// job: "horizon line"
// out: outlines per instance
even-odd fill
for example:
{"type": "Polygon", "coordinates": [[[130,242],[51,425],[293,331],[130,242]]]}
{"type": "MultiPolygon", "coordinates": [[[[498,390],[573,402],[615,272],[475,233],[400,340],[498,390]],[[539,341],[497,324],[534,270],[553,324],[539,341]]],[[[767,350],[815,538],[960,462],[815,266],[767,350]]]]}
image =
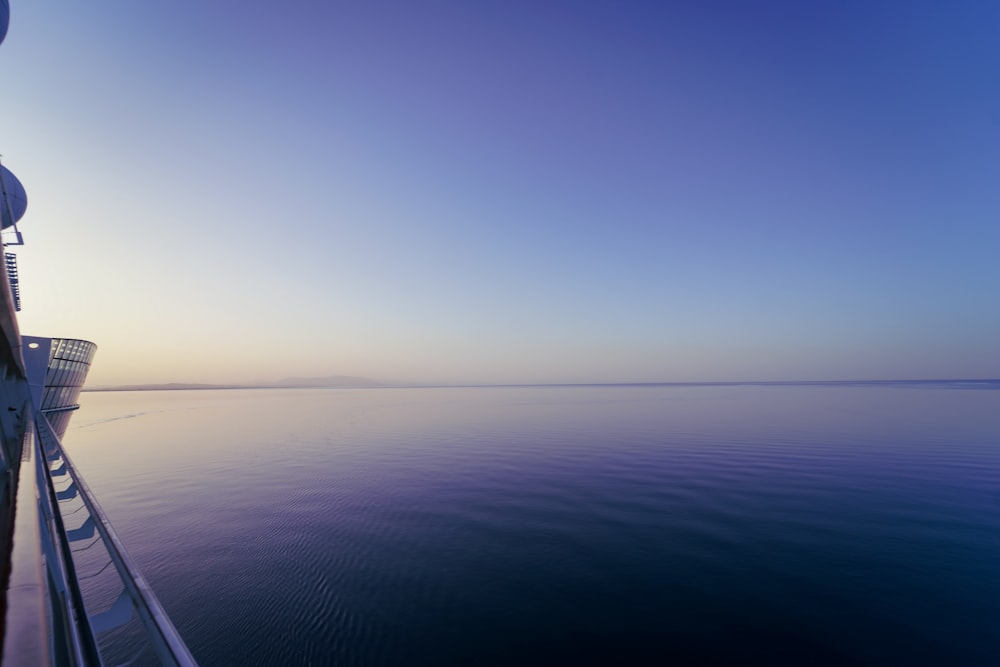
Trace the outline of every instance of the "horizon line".
{"type": "Polygon", "coordinates": [[[737,380],[715,381],[656,381],[634,382],[566,382],[522,383],[387,383],[375,381],[357,385],[270,383],[184,383],[180,382],[112,385],[89,387],[83,387],[81,392],[126,391],[222,390],[237,389],[313,389],[330,388],[353,389],[434,388],[572,387],[623,386],[768,386],[823,385],[853,385],[864,384],[877,385],[900,384],[953,384],[964,383],[987,384],[1000,383],[1000,378],[936,378],[896,379],[806,380],[737,380]]]}

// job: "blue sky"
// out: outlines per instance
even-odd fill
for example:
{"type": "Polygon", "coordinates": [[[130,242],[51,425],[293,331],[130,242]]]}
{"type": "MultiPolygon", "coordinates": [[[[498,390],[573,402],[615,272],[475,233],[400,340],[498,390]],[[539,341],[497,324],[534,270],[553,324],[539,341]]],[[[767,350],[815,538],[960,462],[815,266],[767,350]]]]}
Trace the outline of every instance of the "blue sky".
{"type": "Polygon", "coordinates": [[[291,375],[354,374],[401,382],[559,382],[967,377],[1000,377],[1000,42],[994,38],[1000,7],[991,2],[693,3],[395,3],[117,2],[96,4],[15,2],[0,67],[9,94],[0,114],[0,152],[29,192],[21,266],[25,334],[85,337],[100,345],[91,383],[264,380],[291,375]]]}

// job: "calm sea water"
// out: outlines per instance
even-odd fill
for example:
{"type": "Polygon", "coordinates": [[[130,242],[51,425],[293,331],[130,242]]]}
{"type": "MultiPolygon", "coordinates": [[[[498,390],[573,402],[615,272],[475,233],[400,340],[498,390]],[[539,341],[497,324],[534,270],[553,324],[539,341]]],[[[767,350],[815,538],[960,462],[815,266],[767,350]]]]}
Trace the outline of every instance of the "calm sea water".
{"type": "MultiPolygon", "coordinates": [[[[1000,665],[1000,385],[899,385],[887,386],[672,386],[124,392],[86,394],[64,441],[201,665],[869,664],[1000,665]]],[[[135,635],[126,630],[108,639],[121,657],[135,650],[135,635]]]]}

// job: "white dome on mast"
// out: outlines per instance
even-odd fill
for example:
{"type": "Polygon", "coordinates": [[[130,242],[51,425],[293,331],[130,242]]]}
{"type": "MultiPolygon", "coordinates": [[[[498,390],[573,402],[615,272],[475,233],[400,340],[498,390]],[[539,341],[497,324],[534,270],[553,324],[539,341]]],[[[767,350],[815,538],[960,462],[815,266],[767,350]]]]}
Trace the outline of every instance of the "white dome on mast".
{"type": "Polygon", "coordinates": [[[22,218],[27,208],[27,197],[24,187],[14,174],[4,166],[0,165],[0,181],[2,200],[0,204],[0,219],[2,219],[2,228],[5,229],[11,226],[22,218]]]}
{"type": "Polygon", "coordinates": [[[0,0],[0,43],[2,43],[6,35],[9,24],[9,4],[8,0],[0,0]]]}

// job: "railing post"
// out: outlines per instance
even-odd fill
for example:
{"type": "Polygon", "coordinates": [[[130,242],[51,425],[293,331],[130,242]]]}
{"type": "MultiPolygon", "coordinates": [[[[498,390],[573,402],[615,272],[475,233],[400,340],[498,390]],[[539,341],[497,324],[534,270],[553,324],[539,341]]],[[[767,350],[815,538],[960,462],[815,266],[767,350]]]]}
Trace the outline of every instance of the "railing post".
{"type": "MultiPolygon", "coordinates": [[[[101,507],[72,462],[45,416],[40,414],[36,417],[38,464],[46,476],[53,507],[57,513],[56,495],[67,494],[71,487],[58,494],[52,485],[48,459],[43,455],[42,448],[60,457],[74,489],[73,495],[80,498],[89,513],[88,521],[97,532],[123,584],[123,595],[129,600],[145,630],[154,651],[163,664],[185,667],[196,667],[197,663],[149,585],[128,553],[101,507]]],[[[101,627],[109,626],[124,615],[121,599],[110,609],[92,619],[101,627]]],[[[68,539],[60,518],[58,529],[62,540],[68,539]]],[[[82,534],[86,523],[73,534],[82,534]]],[[[78,607],[83,609],[82,599],[78,607]]]]}

